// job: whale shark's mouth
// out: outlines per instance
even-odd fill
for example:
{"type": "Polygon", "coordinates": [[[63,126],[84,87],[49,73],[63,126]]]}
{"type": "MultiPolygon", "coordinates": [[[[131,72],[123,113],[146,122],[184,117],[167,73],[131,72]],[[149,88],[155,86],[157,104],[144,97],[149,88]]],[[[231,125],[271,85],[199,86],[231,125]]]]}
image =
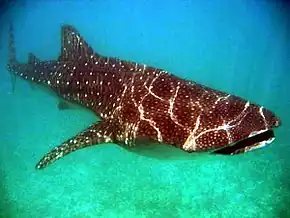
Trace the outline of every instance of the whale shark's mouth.
{"type": "Polygon", "coordinates": [[[224,147],[220,149],[214,151],[212,152],[216,154],[231,155],[248,152],[265,146],[271,143],[275,138],[273,130],[269,129],[271,130],[265,130],[251,134],[248,138],[241,140],[237,142],[232,145],[224,147]]]}

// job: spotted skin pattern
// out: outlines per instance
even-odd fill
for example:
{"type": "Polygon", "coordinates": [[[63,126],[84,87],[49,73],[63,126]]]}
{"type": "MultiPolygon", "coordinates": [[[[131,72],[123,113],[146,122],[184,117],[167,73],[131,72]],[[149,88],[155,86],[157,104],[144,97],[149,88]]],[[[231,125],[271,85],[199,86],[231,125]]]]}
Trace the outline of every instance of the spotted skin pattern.
{"type": "Polygon", "coordinates": [[[179,78],[166,71],[141,64],[103,56],[94,52],[73,26],[65,25],[61,29],[61,53],[57,60],[47,61],[41,61],[32,54],[29,54],[28,63],[21,64],[16,60],[14,42],[13,30],[11,25],[10,32],[10,59],[8,65],[8,69],[11,74],[19,76],[26,80],[34,82],[50,88],[64,99],[81,105],[90,109],[101,117],[101,121],[93,124],[83,131],[54,148],[41,159],[36,166],[37,170],[43,168],[64,156],[76,150],[98,144],[109,143],[123,144],[129,146],[138,145],[138,140],[143,140],[163,143],[177,147],[187,152],[204,151],[225,146],[246,138],[257,132],[264,131],[280,125],[280,120],[271,111],[236,96],[221,92],[196,83],[179,78]]]}

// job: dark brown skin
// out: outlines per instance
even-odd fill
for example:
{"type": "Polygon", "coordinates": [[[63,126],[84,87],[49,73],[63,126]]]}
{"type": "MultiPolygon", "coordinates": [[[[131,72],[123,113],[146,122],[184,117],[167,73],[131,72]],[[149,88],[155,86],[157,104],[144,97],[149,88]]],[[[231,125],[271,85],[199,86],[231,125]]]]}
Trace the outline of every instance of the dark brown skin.
{"type": "Polygon", "coordinates": [[[280,125],[280,120],[271,111],[236,96],[227,94],[177,77],[163,70],[140,64],[102,56],[94,52],[91,47],[87,44],[74,27],[65,24],[62,28],[62,45],[61,54],[56,61],[39,61],[34,55],[30,55],[28,63],[24,64],[18,63],[15,58],[14,38],[12,28],[10,32],[10,60],[7,69],[13,74],[33,82],[49,87],[65,100],[77,103],[90,109],[103,119],[99,122],[92,125],[74,137],[66,141],[45,155],[36,166],[37,170],[43,168],[60,158],[76,150],[93,145],[111,142],[118,144],[135,145],[139,139],[146,139],[175,146],[187,152],[204,151],[225,146],[246,138],[257,132],[269,130],[280,125]]]}

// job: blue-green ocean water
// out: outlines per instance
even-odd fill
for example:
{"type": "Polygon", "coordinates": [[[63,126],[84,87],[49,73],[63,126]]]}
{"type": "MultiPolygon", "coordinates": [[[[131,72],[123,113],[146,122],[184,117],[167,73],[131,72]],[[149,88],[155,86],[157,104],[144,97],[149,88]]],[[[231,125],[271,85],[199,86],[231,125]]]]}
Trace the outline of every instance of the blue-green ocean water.
{"type": "Polygon", "coordinates": [[[0,73],[1,77],[0,88],[0,217],[7,218],[69,218],[106,217],[167,218],[188,217],[193,218],[216,217],[247,218],[290,217],[290,114],[290,59],[289,6],[285,3],[271,1],[213,0],[209,1],[171,0],[163,1],[149,0],[43,1],[18,1],[2,10],[0,24],[0,73]],[[268,147],[245,154],[231,157],[200,154],[188,154],[166,147],[130,152],[114,144],[101,145],[81,150],[65,157],[42,171],[36,171],[34,167],[43,154],[99,119],[93,113],[80,109],[59,111],[57,107],[58,99],[42,90],[32,89],[25,81],[17,80],[15,93],[11,92],[10,76],[6,70],[8,39],[8,24],[10,20],[14,23],[17,58],[22,61],[26,61],[28,52],[32,52],[41,59],[56,59],[60,50],[60,26],[67,23],[75,26],[94,49],[101,54],[139,62],[168,70],[179,76],[246,98],[274,111],[281,117],[283,124],[276,132],[276,140],[268,147]]]}

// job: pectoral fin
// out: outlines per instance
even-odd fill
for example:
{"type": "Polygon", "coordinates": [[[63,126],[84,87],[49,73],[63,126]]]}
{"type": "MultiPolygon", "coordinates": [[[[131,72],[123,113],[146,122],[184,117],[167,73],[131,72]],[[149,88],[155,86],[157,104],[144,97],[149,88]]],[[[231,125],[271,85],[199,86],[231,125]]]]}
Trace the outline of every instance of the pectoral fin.
{"type": "Polygon", "coordinates": [[[101,122],[93,124],[83,131],[77,135],[66,141],[60,145],[56,147],[49,152],[37,163],[36,167],[37,169],[41,169],[46,167],[50,164],[61,158],[66,155],[77,150],[94,145],[103,143],[107,143],[112,142],[112,133],[110,133],[109,124],[108,122],[101,121],[101,122]]]}

